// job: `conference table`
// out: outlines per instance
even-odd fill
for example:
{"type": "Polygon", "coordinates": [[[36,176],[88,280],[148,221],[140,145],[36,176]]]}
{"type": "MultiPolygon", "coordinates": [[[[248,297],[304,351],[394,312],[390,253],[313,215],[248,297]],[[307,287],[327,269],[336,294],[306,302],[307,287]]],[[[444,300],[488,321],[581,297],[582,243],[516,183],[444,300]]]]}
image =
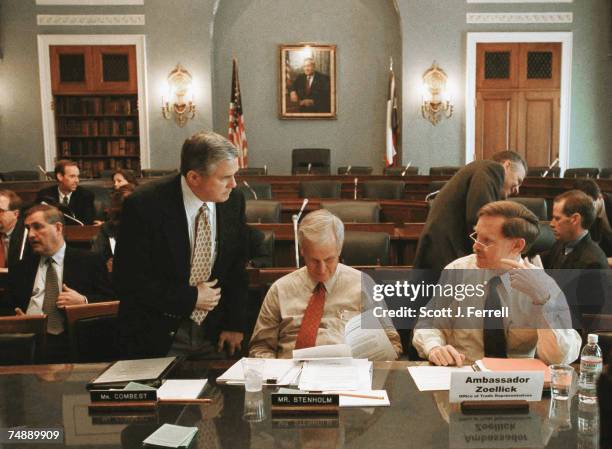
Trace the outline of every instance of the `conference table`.
{"type": "Polygon", "coordinates": [[[209,448],[369,448],[387,449],[396,448],[446,448],[527,447],[566,448],[585,447],[597,437],[589,426],[597,416],[578,407],[577,398],[561,403],[547,399],[532,403],[528,414],[464,415],[455,404],[449,404],[447,391],[419,392],[407,369],[411,365],[424,362],[374,362],[373,387],[386,389],[391,403],[390,407],[364,408],[341,408],[337,416],[300,415],[291,417],[270,416],[269,395],[274,387],[265,387],[261,397],[265,411],[265,419],[260,422],[246,422],[243,417],[245,394],[243,386],[215,384],[215,379],[233,362],[229,361],[184,362],[171,376],[178,378],[209,378],[203,395],[214,399],[210,405],[161,405],[155,412],[90,415],[88,411],[89,396],[85,385],[108,365],[104,363],[0,367],[0,428],[63,428],[64,440],[57,443],[4,443],[3,448],[87,448],[140,448],[144,439],[164,423],[199,427],[191,448],[209,448]]]}

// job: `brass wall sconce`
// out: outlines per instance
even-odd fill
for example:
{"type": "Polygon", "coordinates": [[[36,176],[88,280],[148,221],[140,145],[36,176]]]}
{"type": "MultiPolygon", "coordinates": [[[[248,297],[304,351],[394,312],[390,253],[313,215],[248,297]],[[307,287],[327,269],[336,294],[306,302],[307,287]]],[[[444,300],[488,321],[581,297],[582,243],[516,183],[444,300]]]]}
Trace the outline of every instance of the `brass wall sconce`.
{"type": "Polygon", "coordinates": [[[194,119],[196,107],[193,102],[192,87],[192,77],[188,71],[183,68],[180,64],[178,64],[169,74],[167,79],[168,89],[168,98],[166,101],[162,95],[162,114],[165,119],[170,119],[174,113],[175,120],[179,127],[183,127],[189,119],[194,119]]]}
{"type": "Polygon", "coordinates": [[[421,109],[422,117],[430,121],[435,126],[441,120],[442,116],[449,118],[453,115],[453,106],[447,98],[447,89],[446,91],[447,76],[445,72],[439,68],[435,60],[432,65],[423,75],[423,95],[421,109]]]}

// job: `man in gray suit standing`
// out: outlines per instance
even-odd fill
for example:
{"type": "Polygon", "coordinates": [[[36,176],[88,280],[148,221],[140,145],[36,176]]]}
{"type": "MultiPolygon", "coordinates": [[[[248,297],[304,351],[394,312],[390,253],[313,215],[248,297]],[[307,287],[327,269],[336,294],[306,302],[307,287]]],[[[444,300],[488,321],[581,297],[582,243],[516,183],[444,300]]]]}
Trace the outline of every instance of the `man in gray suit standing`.
{"type": "Polygon", "coordinates": [[[477,220],[477,212],[484,205],[490,202],[506,199],[511,194],[517,195],[527,171],[527,164],[521,155],[513,151],[501,151],[494,154],[491,160],[483,160],[475,161],[465,166],[446,183],[433,202],[418,244],[413,268],[441,270],[450,262],[471,253],[472,243],[469,237],[477,220]]]}

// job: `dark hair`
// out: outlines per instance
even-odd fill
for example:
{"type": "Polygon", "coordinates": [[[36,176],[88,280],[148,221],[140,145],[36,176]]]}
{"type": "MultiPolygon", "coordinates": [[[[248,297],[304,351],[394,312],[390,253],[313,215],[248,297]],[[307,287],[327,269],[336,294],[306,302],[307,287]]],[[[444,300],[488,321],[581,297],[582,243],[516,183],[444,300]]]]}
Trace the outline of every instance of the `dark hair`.
{"type": "Polygon", "coordinates": [[[564,202],[562,212],[565,216],[570,216],[577,212],[581,217],[581,225],[583,229],[588,230],[592,225],[596,217],[596,214],[592,199],[585,193],[579,190],[569,190],[555,197],[553,202],[557,203],[562,201],[564,202]]]}
{"type": "Polygon", "coordinates": [[[9,201],[9,206],[8,206],[10,211],[18,210],[21,208],[22,204],[22,200],[14,191],[6,189],[2,189],[4,190],[0,190],[0,196],[8,197],[9,201]]]}
{"type": "Polygon", "coordinates": [[[58,174],[60,174],[64,175],[65,173],[65,168],[71,166],[77,166],[78,168],[78,164],[74,161],[66,159],[57,160],[54,171],[56,177],[56,179],[58,174]]]}
{"type": "Polygon", "coordinates": [[[181,152],[181,163],[180,170],[183,177],[191,170],[199,172],[208,175],[212,173],[217,163],[223,160],[232,160],[238,157],[239,153],[235,146],[228,140],[219,134],[212,132],[200,132],[185,140],[181,152]]]}
{"type": "Polygon", "coordinates": [[[24,219],[35,213],[39,212],[43,212],[45,219],[46,223],[53,224],[59,222],[64,224],[64,216],[62,212],[57,208],[53,206],[46,204],[38,204],[31,207],[24,213],[24,219]]]}
{"type": "Polygon", "coordinates": [[[574,181],[573,185],[573,189],[582,191],[589,196],[595,201],[599,198],[601,194],[601,190],[597,184],[593,179],[585,178],[579,178],[574,181]]]}
{"type": "Polygon", "coordinates": [[[129,184],[138,185],[137,179],[133,171],[119,168],[114,171],[111,176],[111,181],[115,182],[114,181],[114,176],[117,174],[121,174],[126,180],[129,184]]]}
{"type": "Polygon", "coordinates": [[[477,217],[486,216],[500,216],[505,218],[505,222],[502,226],[502,234],[508,238],[523,238],[527,244],[522,252],[526,252],[535,241],[539,234],[539,222],[537,216],[523,205],[512,201],[497,201],[486,204],[478,212],[477,217]]]}
{"type": "Polygon", "coordinates": [[[511,161],[512,163],[521,164],[524,168],[526,173],[528,169],[527,163],[523,157],[518,153],[514,151],[508,150],[503,151],[499,151],[495,153],[491,156],[491,160],[501,163],[507,160],[511,161]]]}

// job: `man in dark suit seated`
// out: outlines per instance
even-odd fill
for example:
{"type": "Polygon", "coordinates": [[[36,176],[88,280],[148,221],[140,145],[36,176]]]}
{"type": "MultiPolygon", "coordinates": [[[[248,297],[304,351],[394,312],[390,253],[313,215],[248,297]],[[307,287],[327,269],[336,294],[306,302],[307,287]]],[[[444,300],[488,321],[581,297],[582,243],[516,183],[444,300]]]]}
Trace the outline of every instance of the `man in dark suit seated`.
{"type": "Polygon", "coordinates": [[[32,249],[28,256],[14,265],[9,272],[7,288],[8,297],[6,303],[10,312],[29,315],[48,314],[48,362],[63,362],[68,360],[69,354],[64,308],[68,305],[82,304],[113,298],[107,272],[101,259],[93,253],[68,247],[63,236],[63,215],[57,208],[47,205],[37,205],[26,211],[24,223],[28,233],[28,241],[32,249]]]}
{"type": "Polygon", "coordinates": [[[113,279],[120,303],[119,316],[120,342],[124,357],[132,358],[171,355],[186,355],[196,358],[218,358],[225,347],[230,355],[240,350],[246,327],[248,280],[246,270],[248,235],[245,220],[245,204],[243,195],[233,190],[236,185],[234,176],[238,169],[238,150],[226,139],[218,134],[201,132],[184,141],[181,153],[181,174],[145,185],[125,199],[113,264],[113,279]]]}
{"type": "Polygon", "coordinates": [[[303,66],[303,73],[297,76],[292,85],[290,91],[290,102],[298,104],[300,112],[310,112],[325,113],[331,111],[330,100],[330,80],[328,76],[320,72],[315,70],[315,61],[311,58],[305,58],[303,66]]]}
{"type": "Polygon", "coordinates": [[[20,208],[22,203],[21,198],[11,190],[0,190],[0,272],[8,268],[18,257],[18,244],[23,234],[23,226],[17,226],[20,212],[20,208]],[[13,236],[15,233],[20,235],[13,236]]]}
{"type": "Polygon", "coordinates": [[[74,162],[69,160],[60,160],[56,163],[55,170],[55,174],[58,184],[41,190],[37,194],[36,202],[44,202],[59,207],[67,216],[66,224],[71,225],[80,223],[70,219],[71,217],[87,225],[92,224],[94,217],[94,194],[87,190],[79,186],[80,179],[79,178],[80,173],[78,165],[74,162]]]}

